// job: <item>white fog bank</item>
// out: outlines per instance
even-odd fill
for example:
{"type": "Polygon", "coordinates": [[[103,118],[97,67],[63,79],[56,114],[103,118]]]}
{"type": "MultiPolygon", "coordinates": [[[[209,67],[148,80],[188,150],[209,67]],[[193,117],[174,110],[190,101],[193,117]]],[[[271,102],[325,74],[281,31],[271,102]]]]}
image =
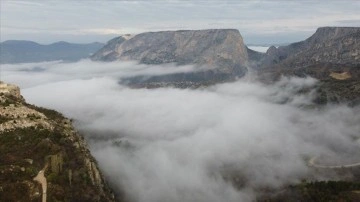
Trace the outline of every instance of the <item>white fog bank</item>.
{"type": "Polygon", "coordinates": [[[94,63],[87,60],[77,63],[43,63],[41,71],[23,71],[36,67],[32,64],[6,66],[2,74],[2,80],[18,84],[22,87],[22,93],[28,102],[57,110],[76,120],[76,128],[81,130],[90,143],[92,152],[106,176],[117,189],[122,189],[131,201],[147,202],[186,201],[190,202],[245,201],[253,201],[258,187],[280,187],[290,183],[295,183],[312,176],[312,169],[308,167],[306,159],[324,154],[336,157],[344,155],[360,156],[360,142],[353,140],[360,137],[360,109],[343,106],[326,106],[319,108],[311,106],[312,91],[305,94],[296,94],[299,89],[315,85],[317,81],[311,78],[285,78],[273,85],[266,85],[254,82],[244,81],[217,85],[204,89],[178,89],[170,88],[148,89],[132,89],[118,84],[118,79],[125,75],[136,75],[135,71],[140,68],[138,73],[159,74],[181,71],[191,71],[191,67],[154,66],[138,65],[134,63],[94,63]],[[226,178],[235,173],[244,184],[237,188],[226,178]]]}

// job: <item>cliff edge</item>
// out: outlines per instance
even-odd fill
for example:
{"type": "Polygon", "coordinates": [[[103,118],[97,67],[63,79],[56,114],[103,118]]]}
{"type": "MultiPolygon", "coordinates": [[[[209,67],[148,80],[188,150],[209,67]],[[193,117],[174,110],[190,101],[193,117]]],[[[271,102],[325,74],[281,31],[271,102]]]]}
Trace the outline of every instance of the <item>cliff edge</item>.
{"type": "Polygon", "coordinates": [[[84,140],[73,127],[71,121],[55,111],[39,107],[26,103],[20,93],[20,89],[16,86],[0,82],[0,174],[0,201],[38,201],[44,198],[50,201],[115,201],[114,195],[105,182],[99,170],[95,160],[91,155],[84,140]],[[44,185],[37,182],[42,178],[35,178],[35,176],[44,172],[46,190],[44,190],[44,185]]]}
{"type": "Polygon", "coordinates": [[[294,76],[303,77],[310,76],[319,80],[318,97],[316,100],[319,103],[335,103],[344,102],[353,105],[360,105],[360,99],[360,27],[320,27],[312,36],[305,40],[285,46],[275,47],[270,47],[265,56],[262,57],[262,63],[258,68],[258,73],[260,80],[271,82],[278,79],[282,76],[294,76]]]}

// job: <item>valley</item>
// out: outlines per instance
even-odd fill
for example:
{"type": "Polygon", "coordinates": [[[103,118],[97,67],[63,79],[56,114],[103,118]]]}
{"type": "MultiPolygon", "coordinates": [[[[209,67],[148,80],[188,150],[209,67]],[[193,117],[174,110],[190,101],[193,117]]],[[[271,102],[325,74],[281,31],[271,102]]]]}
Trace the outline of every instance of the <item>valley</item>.
{"type": "Polygon", "coordinates": [[[66,202],[70,201],[101,202],[306,202],[360,202],[360,29],[359,18],[360,2],[347,0],[342,1],[236,1],[60,1],[14,0],[0,2],[0,201],[66,202]]]}

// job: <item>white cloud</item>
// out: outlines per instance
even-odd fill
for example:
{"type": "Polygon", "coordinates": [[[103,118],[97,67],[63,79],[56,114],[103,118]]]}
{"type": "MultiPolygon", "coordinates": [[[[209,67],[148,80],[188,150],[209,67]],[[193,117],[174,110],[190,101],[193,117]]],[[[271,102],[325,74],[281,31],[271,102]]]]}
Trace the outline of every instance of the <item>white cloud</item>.
{"type": "Polygon", "coordinates": [[[134,61],[105,63],[107,62],[94,62],[88,59],[85,59],[78,62],[69,64],[59,61],[35,63],[13,64],[1,64],[2,71],[6,72],[6,76],[1,78],[11,82],[14,81],[21,87],[30,87],[43,84],[43,83],[67,80],[72,79],[87,79],[95,77],[99,77],[110,76],[118,79],[136,76],[159,75],[174,73],[179,73],[195,71],[196,69],[193,65],[177,66],[175,69],[173,64],[155,65],[150,65],[139,64],[134,61]],[[30,75],[33,79],[27,79],[30,75]]]}

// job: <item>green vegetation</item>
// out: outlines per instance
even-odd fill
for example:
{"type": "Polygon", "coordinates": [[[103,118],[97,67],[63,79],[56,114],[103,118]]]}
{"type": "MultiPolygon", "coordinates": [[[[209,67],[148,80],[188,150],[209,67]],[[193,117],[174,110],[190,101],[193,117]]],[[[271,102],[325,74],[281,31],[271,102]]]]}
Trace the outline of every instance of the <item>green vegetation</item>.
{"type": "Polygon", "coordinates": [[[360,182],[337,181],[318,181],[316,182],[311,182],[302,184],[297,186],[301,191],[302,196],[304,197],[305,201],[312,201],[316,202],[325,201],[351,201],[351,196],[349,196],[349,192],[357,190],[360,190],[360,182]]]}
{"type": "MultiPolygon", "coordinates": [[[[0,107],[6,107],[10,105],[10,104],[14,104],[14,105],[18,103],[19,102],[18,98],[15,97],[15,96],[8,94],[10,95],[6,95],[7,100],[6,98],[5,102],[0,102],[0,107]]],[[[0,95],[3,96],[5,96],[5,94],[0,95]]]]}
{"type": "Polygon", "coordinates": [[[43,129],[44,130],[37,130],[34,128],[16,128],[18,129],[3,132],[0,136],[0,142],[4,143],[0,146],[0,164],[4,165],[17,163],[22,161],[26,158],[34,159],[34,161],[38,163],[39,168],[43,167],[44,161],[44,157],[53,149],[50,144],[45,141],[52,133],[51,131],[43,129]]]}
{"type": "Polygon", "coordinates": [[[0,115],[0,124],[4,123],[12,119],[9,118],[5,116],[1,115],[0,115]]]}
{"type": "Polygon", "coordinates": [[[52,110],[41,107],[33,106],[35,105],[26,104],[26,106],[39,112],[44,114],[48,119],[55,121],[59,121],[65,119],[63,115],[60,113],[54,110],[52,110]]]}
{"type": "Polygon", "coordinates": [[[360,182],[356,181],[353,182],[349,181],[321,181],[307,182],[305,181],[297,185],[288,186],[280,192],[276,194],[271,193],[270,195],[265,195],[256,201],[261,202],[296,202],[337,202],[354,202],[360,200],[360,193],[356,192],[360,190],[360,182]]]}

